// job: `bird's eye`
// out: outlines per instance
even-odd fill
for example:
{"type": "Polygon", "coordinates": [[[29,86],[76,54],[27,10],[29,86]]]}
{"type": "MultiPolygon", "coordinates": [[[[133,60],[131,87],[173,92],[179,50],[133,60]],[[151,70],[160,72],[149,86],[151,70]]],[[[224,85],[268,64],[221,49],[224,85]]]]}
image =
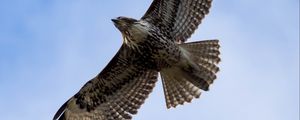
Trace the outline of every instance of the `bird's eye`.
{"type": "Polygon", "coordinates": [[[123,17],[117,17],[117,19],[121,19],[123,17]]]}

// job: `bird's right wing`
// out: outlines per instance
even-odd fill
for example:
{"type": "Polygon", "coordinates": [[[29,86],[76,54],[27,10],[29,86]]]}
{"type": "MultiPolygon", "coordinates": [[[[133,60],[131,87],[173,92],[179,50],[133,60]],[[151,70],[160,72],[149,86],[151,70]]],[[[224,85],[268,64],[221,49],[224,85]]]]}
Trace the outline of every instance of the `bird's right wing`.
{"type": "Polygon", "coordinates": [[[144,102],[154,87],[157,80],[157,76],[158,72],[155,70],[146,70],[134,63],[138,61],[138,57],[135,52],[132,52],[130,48],[129,50],[126,45],[123,45],[115,56],[99,75],[94,78],[86,83],[81,89],[78,93],[68,100],[58,111],[54,117],[54,120],[58,119],[61,120],[122,120],[126,119],[127,120],[131,119],[131,115],[137,113],[137,111],[144,102]]]}
{"type": "Polygon", "coordinates": [[[142,19],[145,20],[158,27],[163,31],[166,32],[167,30],[169,36],[175,41],[181,43],[186,41],[194,32],[205,16],[209,11],[210,6],[211,8],[211,4],[212,0],[154,0],[142,19]]]}

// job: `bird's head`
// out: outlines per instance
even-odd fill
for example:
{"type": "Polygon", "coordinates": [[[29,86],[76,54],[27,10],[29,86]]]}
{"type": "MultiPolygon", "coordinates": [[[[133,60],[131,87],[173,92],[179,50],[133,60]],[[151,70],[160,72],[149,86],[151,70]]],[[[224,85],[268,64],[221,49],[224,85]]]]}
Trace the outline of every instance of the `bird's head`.
{"type": "Polygon", "coordinates": [[[128,31],[128,30],[134,23],[138,22],[136,19],[124,17],[117,17],[116,19],[112,19],[112,22],[113,20],[115,26],[123,33],[126,31],[128,31]]]}
{"type": "Polygon", "coordinates": [[[139,21],[135,19],[131,18],[123,17],[117,17],[116,19],[112,19],[112,20],[114,23],[114,24],[119,30],[122,33],[123,39],[126,44],[130,46],[130,45],[135,44],[143,40],[142,37],[144,37],[148,34],[146,34],[147,30],[147,26],[143,21],[139,21]]]}

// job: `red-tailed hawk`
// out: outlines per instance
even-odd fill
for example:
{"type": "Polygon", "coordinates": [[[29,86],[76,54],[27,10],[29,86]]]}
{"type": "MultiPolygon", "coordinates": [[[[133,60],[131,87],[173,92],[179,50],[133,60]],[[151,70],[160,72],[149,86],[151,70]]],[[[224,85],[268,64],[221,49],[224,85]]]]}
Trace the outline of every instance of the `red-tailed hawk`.
{"type": "Polygon", "coordinates": [[[151,92],[157,80],[158,71],[160,72],[162,79],[167,108],[174,107],[185,102],[189,102],[194,98],[198,98],[202,90],[207,91],[210,85],[216,77],[216,73],[219,69],[217,64],[220,60],[219,55],[220,54],[218,40],[210,40],[184,43],[192,34],[205,16],[209,11],[212,0],[154,0],[147,12],[140,20],[124,17],[119,17],[112,20],[123,36],[123,43],[120,49],[109,63],[96,77],[89,81],[72,97],[65,103],[62,106],[55,115],[53,119],[66,120],[118,120],[131,119],[133,114],[137,114],[137,111],[151,92]]]}

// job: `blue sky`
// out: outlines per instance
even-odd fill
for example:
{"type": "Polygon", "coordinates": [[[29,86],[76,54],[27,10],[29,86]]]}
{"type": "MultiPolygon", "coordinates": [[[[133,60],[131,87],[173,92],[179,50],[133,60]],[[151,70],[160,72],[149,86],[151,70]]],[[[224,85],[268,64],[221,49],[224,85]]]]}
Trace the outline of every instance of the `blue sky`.
{"type": "MultiPolygon", "coordinates": [[[[140,19],[148,7],[152,0],[112,0],[108,1],[96,0],[0,0],[0,6],[0,119],[7,120],[44,120],[51,119],[58,108],[81,88],[84,83],[100,72],[114,55],[122,43],[121,35],[109,19],[119,16],[127,16],[140,19]]],[[[218,74],[218,78],[212,86],[210,91],[203,93],[200,99],[193,100],[190,104],[167,110],[165,106],[162,87],[160,80],[150,97],[134,117],[135,120],[162,120],[166,119],[175,120],[284,120],[299,120],[299,0],[229,0],[225,1],[214,0],[211,11],[189,41],[219,38],[221,45],[222,61],[220,65],[221,70],[218,74]]]]}

